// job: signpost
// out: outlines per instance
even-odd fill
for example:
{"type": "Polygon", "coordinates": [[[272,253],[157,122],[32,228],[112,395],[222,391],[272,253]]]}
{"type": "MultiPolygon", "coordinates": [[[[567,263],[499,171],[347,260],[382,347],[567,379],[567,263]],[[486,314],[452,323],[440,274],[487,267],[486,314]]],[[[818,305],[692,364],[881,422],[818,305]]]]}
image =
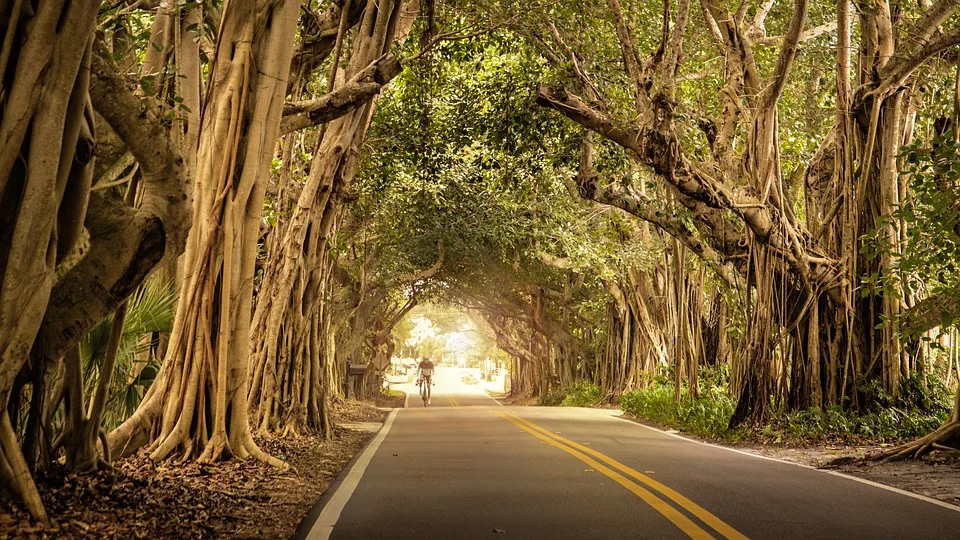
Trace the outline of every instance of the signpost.
{"type": "Polygon", "coordinates": [[[363,377],[367,370],[367,364],[353,364],[348,361],[347,370],[346,393],[346,398],[350,399],[351,377],[363,377]]]}

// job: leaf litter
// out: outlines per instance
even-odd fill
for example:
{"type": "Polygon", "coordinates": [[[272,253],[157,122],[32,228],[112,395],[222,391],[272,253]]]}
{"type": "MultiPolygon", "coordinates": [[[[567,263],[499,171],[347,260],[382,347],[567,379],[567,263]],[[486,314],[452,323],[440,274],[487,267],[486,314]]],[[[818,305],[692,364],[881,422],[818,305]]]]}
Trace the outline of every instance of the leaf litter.
{"type": "MultiPolygon", "coordinates": [[[[38,487],[51,520],[49,527],[33,522],[19,503],[8,498],[0,498],[0,539],[97,538],[289,538],[306,514],[343,468],[374,434],[367,431],[335,427],[333,440],[327,441],[314,435],[295,438],[255,437],[262,450],[286,460],[292,467],[284,472],[254,460],[234,460],[213,464],[202,464],[172,460],[155,463],[143,453],[116,461],[113,469],[84,474],[73,473],[56,466],[37,475],[38,487]]],[[[334,424],[384,421],[385,411],[368,403],[349,401],[339,404],[333,414],[334,424]]]]}

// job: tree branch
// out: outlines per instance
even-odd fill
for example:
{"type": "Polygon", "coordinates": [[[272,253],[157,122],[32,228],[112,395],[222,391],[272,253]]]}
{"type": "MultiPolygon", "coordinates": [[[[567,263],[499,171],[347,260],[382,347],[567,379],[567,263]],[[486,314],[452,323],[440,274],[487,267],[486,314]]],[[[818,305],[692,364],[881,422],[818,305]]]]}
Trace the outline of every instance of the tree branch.
{"type": "MultiPolygon", "coordinates": [[[[685,157],[674,132],[665,130],[653,130],[646,126],[628,127],[589,106],[579,98],[563,90],[541,86],[538,90],[537,104],[555,109],[584,127],[607,138],[635,155],[642,164],[647,166],[680,194],[680,202],[689,208],[696,208],[695,217],[713,228],[722,227],[725,219],[723,211],[728,210],[740,218],[754,234],[754,239],[776,249],[785,260],[799,272],[801,264],[810,267],[809,273],[816,276],[826,292],[838,301],[843,301],[838,291],[843,279],[836,262],[820,256],[814,257],[805,253],[802,261],[794,256],[793,244],[784,237],[781,229],[774,226],[774,218],[769,208],[754,197],[745,196],[735,197],[732,191],[685,157]]],[[[814,245],[804,236],[808,252],[814,245]]],[[[723,254],[726,249],[712,246],[723,254]]],[[[588,192],[586,198],[593,199],[593,195],[588,192]]],[[[734,224],[731,228],[735,232],[739,228],[734,224]]]]}
{"type": "Polygon", "coordinates": [[[950,47],[960,44],[960,28],[956,28],[927,43],[922,47],[918,49],[910,56],[895,56],[884,68],[881,72],[881,82],[878,88],[879,94],[900,87],[912,73],[926,60],[950,47]]]}
{"type": "MultiPolygon", "coordinates": [[[[829,33],[833,32],[837,29],[838,25],[836,21],[832,21],[818,26],[805,31],[800,35],[798,42],[803,43],[829,33]]],[[[784,39],[785,36],[769,36],[757,40],[756,43],[760,45],[773,45],[784,39]]]]}
{"type": "Polygon", "coordinates": [[[128,148],[139,164],[143,176],[142,201],[137,212],[146,219],[153,215],[161,220],[170,252],[182,253],[192,214],[185,189],[189,182],[183,158],[169,137],[167,128],[160,122],[158,113],[148,103],[135,97],[124,80],[99,48],[92,58],[92,74],[89,93],[94,107],[128,148]]]}
{"type": "MultiPolygon", "coordinates": [[[[898,41],[905,46],[889,61],[884,70],[885,73],[902,72],[905,66],[914,65],[918,62],[917,58],[923,58],[918,52],[926,48],[939,27],[960,7],[960,0],[941,0],[926,9],[920,17],[905,32],[901,32],[898,41]]],[[[882,73],[882,79],[888,78],[882,73]]]]}
{"type": "Polygon", "coordinates": [[[646,93],[649,88],[649,81],[647,76],[642,68],[641,63],[636,51],[636,46],[625,19],[619,0],[608,0],[608,5],[613,13],[616,30],[624,64],[632,84],[634,92],[634,99],[637,113],[643,115],[649,112],[648,97],[646,93]]]}
{"type": "Polygon", "coordinates": [[[773,224],[767,208],[754,199],[748,198],[735,201],[733,195],[721,184],[712,180],[685,160],[678,142],[672,133],[655,132],[649,129],[624,126],[614,119],[592,108],[578,97],[563,90],[540,86],[538,90],[537,103],[557,110],[580,125],[609,139],[637,156],[642,164],[646,165],[685,196],[704,203],[715,210],[726,209],[738,214],[761,239],[770,238],[773,224]]]}
{"type": "Polygon", "coordinates": [[[184,190],[186,173],[183,161],[153,110],[134,96],[109,62],[99,54],[94,54],[89,92],[94,106],[126,144],[140,165],[142,173],[142,205],[136,210],[102,192],[92,192],[84,224],[90,235],[90,251],[60,279],[53,288],[38,340],[43,346],[42,354],[53,362],[86,333],[111,313],[136,290],[168,249],[178,253],[182,251],[190,221],[190,211],[184,190]]]}
{"type": "Polygon", "coordinates": [[[761,104],[762,108],[771,108],[779,101],[793,62],[796,56],[798,43],[805,23],[809,5],[809,0],[796,0],[788,31],[783,41],[775,70],[769,79],[761,104]]]}
{"type": "Polygon", "coordinates": [[[358,73],[343,85],[317,99],[285,104],[280,129],[280,136],[305,128],[322,124],[338,118],[363,105],[381,91],[383,87],[401,72],[402,64],[392,55],[388,54],[378,59],[358,73]]]}
{"type": "Polygon", "coordinates": [[[398,277],[396,283],[410,284],[411,283],[434,276],[439,271],[443,264],[445,259],[445,252],[442,242],[438,241],[437,245],[438,255],[436,261],[428,268],[414,274],[405,275],[398,277]]]}
{"type": "Polygon", "coordinates": [[[920,335],[927,331],[937,327],[945,327],[953,324],[960,320],[960,282],[952,289],[940,292],[924,299],[904,312],[904,321],[901,327],[909,335],[915,337],[920,335]]]}
{"type": "Polygon", "coordinates": [[[117,308],[133,293],[163,256],[166,242],[165,229],[160,219],[135,210],[98,192],[92,192],[85,224],[90,233],[90,250],[53,288],[37,342],[43,344],[43,355],[54,362],[71,346],[117,308]]]}
{"type": "MultiPolygon", "coordinates": [[[[342,3],[331,2],[330,7],[321,17],[305,8],[301,20],[301,43],[292,58],[289,81],[295,81],[300,74],[309,77],[327,58],[333,50],[337,39],[342,3]],[[307,25],[308,20],[314,21],[307,25]]],[[[363,1],[356,1],[351,3],[346,22],[347,29],[358,25],[367,3],[363,1]]]]}
{"type": "Polygon", "coordinates": [[[729,268],[725,263],[728,256],[720,254],[708,243],[697,237],[682,221],[668,216],[662,211],[656,208],[650,199],[634,191],[609,185],[600,187],[594,178],[591,185],[582,185],[582,194],[599,203],[619,208],[641,219],[650,223],[678,240],[695,254],[703,260],[730,286],[734,286],[736,281],[729,268]]]}

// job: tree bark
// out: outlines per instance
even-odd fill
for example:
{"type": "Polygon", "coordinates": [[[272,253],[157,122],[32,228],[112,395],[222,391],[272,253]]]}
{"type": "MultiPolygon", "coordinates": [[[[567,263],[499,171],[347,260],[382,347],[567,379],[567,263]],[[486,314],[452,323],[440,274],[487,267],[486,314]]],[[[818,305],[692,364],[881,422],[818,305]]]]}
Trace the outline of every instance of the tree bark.
{"type": "Polygon", "coordinates": [[[194,224],[189,234],[183,263],[184,279],[170,343],[161,373],[136,413],[108,437],[113,455],[127,454],[148,441],[152,459],[163,459],[176,452],[186,457],[212,462],[232,455],[242,458],[250,456],[284,467],[284,463],[262,452],[252,440],[247,415],[247,366],[255,258],[266,179],[279,128],[300,3],[269,0],[242,2],[229,1],[223,11],[200,132],[194,206],[194,224]]]}

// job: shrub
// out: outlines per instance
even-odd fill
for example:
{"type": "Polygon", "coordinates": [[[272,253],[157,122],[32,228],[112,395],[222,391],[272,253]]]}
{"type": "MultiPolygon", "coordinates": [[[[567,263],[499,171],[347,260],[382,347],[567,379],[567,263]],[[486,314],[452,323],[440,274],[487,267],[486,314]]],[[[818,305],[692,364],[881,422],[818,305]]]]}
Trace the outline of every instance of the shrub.
{"type": "Polygon", "coordinates": [[[595,405],[601,400],[601,390],[599,386],[590,383],[582,382],[573,385],[566,390],[566,394],[561,403],[564,406],[578,406],[582,407],[595,405]]]}
{"type": "Polygon", "coordinates": [[[728,431],[727,426],[734,409],[735,403],[721,388],[713,386],[702,392],[698,399],[686,398],[678,402],[674,400],[674,387],[660,384],[644,390],[637,390],[624,394],[620,401],[622,410],[627,413],[662,424],[674,427],[692,433],[713,438],[738,439],[743,435],[739,431],[728,431]]]}
{"type": "Polygon", "coordinates": [[[899,406],[909,409],[914,409],[919,412],[936,414],[951,408],[953,394],[939,378],[931,375],[927,376],[919,373],[915,373],[909,377],[900,381],[900,395],[898,401],[899,406]]]}
{"type": "Polygon", "coordinates": [[[726,429],[737,401],[726,392],[727,374],[724,370],[704,370],[700,371],[701,392],[697,399],[685,397],[678,402],[674,399],[674,387],[669,377],[658,377],[651,388],[629,392],[621,396],[620,403],[624,413],[700,436],[731,441],[745,439],[810,441],[841,440],[852,442],[911,439],[925,435],[940,426],[950,415],[952,394],[937,378],[915,375],[901,381],[900,396],[895,398],[884,390],[878,381],[859,384],[858,389],[865,401],[875,404],[873,409],[859,414],[836,405],[823,409],[816,408],[796,411],[775,413],[771,421],[758,429],[746,428],[726,429]]]}
{"type": "Polygon", "coordinates": [[[542,406],[589,406],[596,405],[600,400],[602,396],[602,392],[599,386],[586,382],[582,382],[562,388],[557,388],[550,391],[538,398],[537,405],[542,406]]]}
{"type": "Polygon", "coordinates": [[[566,391],[563,389],[555,389],[538,398],[537,405],[542,406],[558,406],[562,404],[566,396],[566,391]]]}
{"type": "Polygon", "coordinates": [[[816,408],[788,413],[777,419],[765,431],[773,431],[779,426],[789,437],[815,441],[828,438],[857,439],[909,439],[924,435],[937,428],[948,416],[948,411],[927,412],[919,410],[910,411],[896,407],[886,407],[873,412],[859,415],[853,412],[845,412],[837,405],[824,410],[816,408]]]}

